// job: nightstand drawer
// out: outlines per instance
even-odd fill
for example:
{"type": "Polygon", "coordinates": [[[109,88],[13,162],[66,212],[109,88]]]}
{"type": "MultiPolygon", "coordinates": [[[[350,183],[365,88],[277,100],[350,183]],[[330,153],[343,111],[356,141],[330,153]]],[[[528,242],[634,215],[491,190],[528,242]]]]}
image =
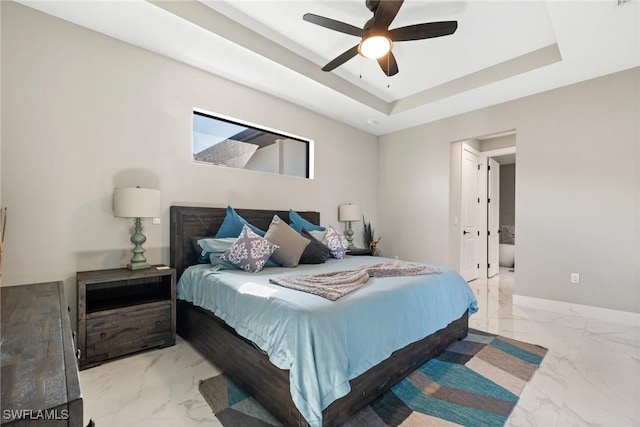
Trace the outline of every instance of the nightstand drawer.
{"type": "Polygon", "coordinates": [[[167,344],[172,340],[171,325],[171,301],[161,301],[142,306],[130,307],[119,310],[113,310],[107,315],[87,319],[87,334],[86,357],[102,356],[106,358],[110,358],[151,347],[167,344]]]}

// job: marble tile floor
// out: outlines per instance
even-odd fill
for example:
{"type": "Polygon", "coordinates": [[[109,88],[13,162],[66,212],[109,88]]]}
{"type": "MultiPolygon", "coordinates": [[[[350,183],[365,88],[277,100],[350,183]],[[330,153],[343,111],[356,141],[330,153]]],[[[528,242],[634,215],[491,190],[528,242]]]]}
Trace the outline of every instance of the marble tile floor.
{"type": "MultiPolygon", "coordinates": [[[[500,274],[492,279],[480,279],[470,282],[479,302],[480,311],[470,318],[470,327],[541,345],[549,349],[547,356],[522,395],[519,403],[509,419],[506,426],[567,426],[640,426],[640,328],[517,306],[512,303],[514,273],[502,268],[500,274]]],[[[218,374],[219,370],[201,357],[190,345],[178,337],[176,346],[159,350],[152,350],[116,360],[80,372],[84,402],[85,426],[91,417],[98,427],[161,427],[220,426],[198,391],[198,381],[218,374]]]]}

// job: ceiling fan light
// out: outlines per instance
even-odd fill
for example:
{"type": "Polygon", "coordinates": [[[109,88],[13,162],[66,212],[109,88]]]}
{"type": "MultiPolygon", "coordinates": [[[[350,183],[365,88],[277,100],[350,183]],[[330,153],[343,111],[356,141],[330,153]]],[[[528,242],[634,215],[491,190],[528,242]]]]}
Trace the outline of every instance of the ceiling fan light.
{"type": "Polygon", "coordinates": [[[375,59],[379,58],[387,54],[391,50],[392,44],[391,40],[389,38],[382,36],[373,36],[364,39],[360,44],[358,49],[360,54],[366,58],[375,59]]]}

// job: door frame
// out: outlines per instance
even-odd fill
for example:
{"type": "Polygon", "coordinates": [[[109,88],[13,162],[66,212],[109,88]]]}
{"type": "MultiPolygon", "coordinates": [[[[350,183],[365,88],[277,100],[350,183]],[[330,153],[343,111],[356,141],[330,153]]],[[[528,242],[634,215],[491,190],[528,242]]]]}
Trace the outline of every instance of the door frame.
{"type": "Polygon", "coordinates": [[[488,158],[509,154],[516,154],[516,146],[511,146],[498,149],[483,151],[479,152],[479,164],[481,164],[479,181],[485,184],[480,186],[479,195],[481,202],[479,207],[480,213],[480,240],[479,244],[480,250],[479,258],[481,267],[479,273],[479,278],[488,278],[488,215],[487,211],[488,207],[488,178],[487,174],[488,158]]]}

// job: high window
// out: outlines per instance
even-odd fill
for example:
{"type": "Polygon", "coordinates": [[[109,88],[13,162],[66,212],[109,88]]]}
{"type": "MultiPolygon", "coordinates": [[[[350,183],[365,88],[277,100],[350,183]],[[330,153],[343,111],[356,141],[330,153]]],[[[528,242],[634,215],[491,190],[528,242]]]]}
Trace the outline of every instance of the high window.
{"type": "Polygon", "coordinates": [[[193,112],[193,157],[194,161],[229,167],[308,178],[312,178],[311,167],[311,147],[312,141],[278,131],[270,130],[232,119],[198,111],[193,112]]]}

